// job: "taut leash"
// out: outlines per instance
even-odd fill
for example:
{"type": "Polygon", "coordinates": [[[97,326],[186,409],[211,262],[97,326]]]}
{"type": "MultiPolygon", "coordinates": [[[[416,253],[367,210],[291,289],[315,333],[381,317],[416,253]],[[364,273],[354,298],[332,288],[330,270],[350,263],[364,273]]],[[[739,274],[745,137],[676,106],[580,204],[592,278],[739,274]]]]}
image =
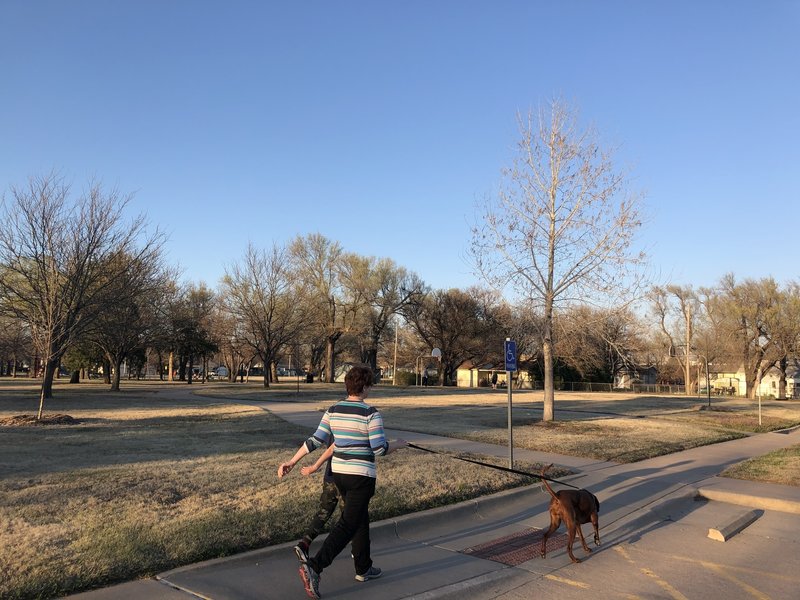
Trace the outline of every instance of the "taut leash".
{"type": "Polygon", "coordinates": [[[529,477],[548,480],[548,481],[571,487],[575,489],[581,489],[576,486],[539,474],[536,474],[515,469],[491,464],[471,459],[456,455],[447,454],[443,452],[422,447],[412,443],[408,443],[408,447],[420,450],[426,452],[445,456],[466,462],[494,469],[519,475],[529,477]]]}

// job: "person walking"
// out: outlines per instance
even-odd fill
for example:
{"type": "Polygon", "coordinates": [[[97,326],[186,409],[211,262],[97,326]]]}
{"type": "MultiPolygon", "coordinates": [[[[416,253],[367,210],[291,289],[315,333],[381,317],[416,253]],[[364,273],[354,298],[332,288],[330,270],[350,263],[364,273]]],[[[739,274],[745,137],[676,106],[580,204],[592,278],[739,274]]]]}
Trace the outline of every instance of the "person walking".
{"type": "Polygon", "coordinates": [[[374,457],[386,455],[409,444],[404,440],[395,440],[390,446],[385,436],[382,418],[379,411],[365,402],[373,383],[373,372],[367,365],[356,365],[346,374],[345,383],[348,397],[328,409],[324,414],[315,433],[300,447],[290,461],[281,464],[278,469],[279,478],[285,476],[303,456],[335,439],[331,465],[334,481],[344,501],[344,506],[339,518],[317,553],[300,566],[299,572],[308,596],[316,600],[321,597],[319,589],[321,574],[351,541],[356,581],[363,582],[380,577],[382,570],[374,566],[370,553],[369,520],[369,502],[374,494],[377,474],[374,457]]]}

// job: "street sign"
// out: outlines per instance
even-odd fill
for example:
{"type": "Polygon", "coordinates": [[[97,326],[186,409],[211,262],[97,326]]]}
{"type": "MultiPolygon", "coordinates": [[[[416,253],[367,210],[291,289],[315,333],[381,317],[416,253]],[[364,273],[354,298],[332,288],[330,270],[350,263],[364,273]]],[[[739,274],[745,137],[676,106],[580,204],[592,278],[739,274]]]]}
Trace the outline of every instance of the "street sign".
{"type": "Polygon", "coordinates": [[[508,338],[504,343],[505,367],[505,371],[517,371],[517,356],[516,343],[508,338]]]}

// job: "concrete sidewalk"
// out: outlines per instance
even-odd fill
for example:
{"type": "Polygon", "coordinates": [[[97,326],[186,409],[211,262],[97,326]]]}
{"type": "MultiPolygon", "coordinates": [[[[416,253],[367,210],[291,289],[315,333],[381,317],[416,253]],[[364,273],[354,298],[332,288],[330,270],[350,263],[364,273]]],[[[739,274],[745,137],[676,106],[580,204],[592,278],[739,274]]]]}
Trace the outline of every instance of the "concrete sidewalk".
{"type": "MultiPolygon", "coordinates": [[[[324,599],[363,597],[386,599],[513,598],[682,597],[743,597],[789,597],[800,585],[796,559],[800,538],[800,488],[717,478],[728,465],[800,442],[800,428],[790,432],[763,434],[625,465],[517,450],[514,458],[565,465],[578,473],[564,481],[592,490],[600,500],[601,548],[588,556],[577,540],[573,551],[583,562],[573,565],[566,554],[563,528],[550,540],[548,558],[539,557],[540,531],[548,526],[548,496],[537,484],[454,505],[371,524],[373,561],[384,571],[381,578],[364,583],[355,582],[352,562],[345,550],[322,575],[321,592],[324,599]],[[744,515],[757,521],[725,543],[708,539],[707,530],[741,521],[744,515]]],[[[291,543],[184,567],[144,580],[71,596],[85,600],[206,599],[225,600],[306,598],[291,543]]],[[[402,437],[421,446],[501,456],[508,455],[505,447],[401,431],[388,431],[389,437],[402,437]]],[[[319,412],[287,419],[305,423],[319,417],[319,412]]],[[[282,408],[286,412],[304,413],[296,405],[282,408]]],[[[584,526],[588,544],[592,542],[588,527],[584,526]]]]}

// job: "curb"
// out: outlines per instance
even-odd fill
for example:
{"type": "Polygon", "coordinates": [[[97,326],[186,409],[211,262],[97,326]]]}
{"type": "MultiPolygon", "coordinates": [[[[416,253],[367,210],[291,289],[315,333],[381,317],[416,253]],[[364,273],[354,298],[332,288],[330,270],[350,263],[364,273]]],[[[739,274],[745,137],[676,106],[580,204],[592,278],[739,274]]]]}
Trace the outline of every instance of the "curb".
{"type": "Polygon", "coordinates": [[[760,513],[754,510],[750,510],[739,514],[730,522],[725,525],[710,528],[707,537],[716,541],[726,542],[726,541],[744,529],[760,517],[760,513]]]}
{"type": "Polygon", "coordinates": [[[750,494],[748,493],[717,489],[709,487],[700,487],[697,491],[697,495],[708,500],[720,501],[727,503],[756,509],[771,510],[794,514],[800,514],[800,500],[795,500],[783,498],[770,497],[763,494],[750,494]]]}

